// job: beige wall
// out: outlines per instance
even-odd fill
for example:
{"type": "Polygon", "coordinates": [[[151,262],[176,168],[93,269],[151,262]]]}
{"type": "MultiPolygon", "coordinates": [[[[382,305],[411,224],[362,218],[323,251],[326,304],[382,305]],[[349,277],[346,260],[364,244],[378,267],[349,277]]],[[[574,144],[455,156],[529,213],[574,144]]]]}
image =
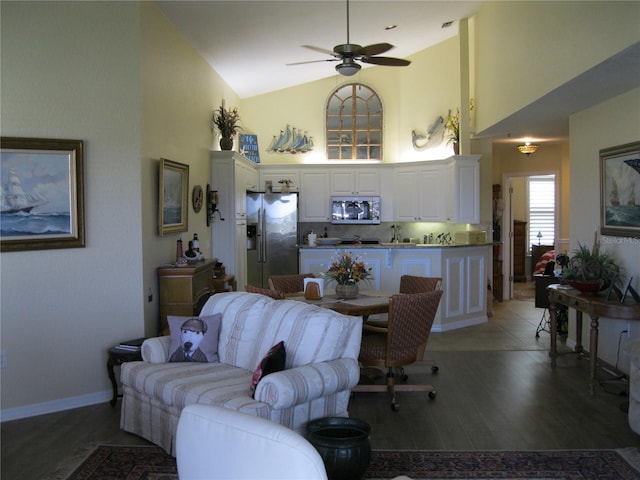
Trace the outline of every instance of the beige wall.
{"type": "Polygon", "coordinates": [[[200,185],[204,190],[210,181],[210,151],[213,143],[209,122],[212,111],[219,106],[223,97],[229,107],[237,105],[237,97],[231,89],[171,24],[157,7],[151,2],[144,2],[142,8],[142,150],[141,159],[142,181],[142,217],[144,293],[152,292],[154,301],[145,303],[145,332],[147,336],[157,335],[159,310],[156,269],[159,265],[175,261],[177,234],[160,237],[158,233],[158,164],[160,158],[167,158],[190,166],[188,232],[182,233],[185,250],[194,233],[198,233],[202,249],[207,259],[213,255],[205,208],[196,214],[193,210],[191,202],[191,191],[195,185],[200,185]]]}
{"type": "MultiPolygon", "coordinates": [[[[269,164],[326,162],[325,115],[325,103],[336,88],[345,83],[359,82],[370,86],[381,96],[384,109],[384,145],[383,162],[388,163],[411,160],[428,159],[428,152],[414,152],[411,141],[411,130],[425,133],[438,116],[446,116],[448,111],[459,106],[459,48],[457,38],[453,38],[409,57],[411,65],[404,68],[376,67],[366,68],[353,77],[344,77],[336,74],[326,79],[242,100],[240,111],[243,125],[247,131],[258,135],[261,163],[269,164]],[[314,138],[315,150],[303,155],[279,154],[267,154],[266,149],[274,136],[289,124],[306,131],[314,138]]],[[[446,158],[452,154],[452,150],[437,158],[446,158]]],[[[303,65],[290,68],[304,68],[303,65]]]]}
{"type": "MultiPolygon", "coordinates": [[[[594,235],[600,229],[600,200],[599,151],[605,148],[640,141],[638,126],[640,122],[640,87],[636,89],[573,115],[570,120],[571,140],[571,152],[570,171],[571,179],[570,212],[571,250],[576,249],[578,240],[593,245],[594,235]]],[[[624,268],[626,275],[634,276],[633,287],[640,291],[640,239],[636,238],[606,236],[601,238],[602,246],[615,256],[624,268]]],[[[608,319],[600,321],[599,356],[610,363],[615,364],[620,331],[629,330],[634,338],[640,338],[640,325],[636,322],[625,322],[617,320],[608,319]]],[[[622,348],[622,364],[628,372],[628,360],[622,348]]],[[[626,336],[621,337],[626,341],[626,336]]]]}
{"type": "Polygon", "coordinates": [[[612,1],[557,1],[549,2],[527,1],[490,1],[483,4],[476,19],[477,82],[476,87],[477,104],[476,119],[478,132],[482,131],[565,83],[578,75],[638,41],[638,20],[640,16],[640,2],[612,1]]]}
{"type": "Polygon", "coordinates": [[[132,2],[6,2],[1,3],[2,58],[0,98],[3,136],[84,139],[86,248],[4,253],[0,256],[1,291],[1,348],[7,353],[7,366],[1,373],[3,421],[19,406],[21,416],[106,400],[110,386],[105,369],[108,347],[122,340],[142,335],[143,294],[141,245],[140,164],[140,5],[132,2]]]}

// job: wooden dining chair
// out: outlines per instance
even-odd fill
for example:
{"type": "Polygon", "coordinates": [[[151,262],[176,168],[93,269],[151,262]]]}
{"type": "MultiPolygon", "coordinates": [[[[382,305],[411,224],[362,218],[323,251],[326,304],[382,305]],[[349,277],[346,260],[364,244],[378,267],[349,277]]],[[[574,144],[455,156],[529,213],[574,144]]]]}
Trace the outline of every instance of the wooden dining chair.
{"type": "Polygon", "coordinates": [[[283,292],[278,290],[262,288],[247,284],[245,286],[245,290],[250,293],[255,293],[265,295],[272,298],[277,300],[284,299],[285,297],[283,292]]]}
{"type": "Polygon", "coordinates": [[[311,273],[306,273],[304,274],[280,275],[271,275],[268,280],[269,287],[273,290],[277,290],[285,294],[290,293],[304,292],[304,278],[313,278],[316,276],[311,273]]]}
{"type": "MultiPolygon", "coordinates": [[[[411,294],[431,292],[436,290],[440,290],[442,285],[442,277],[426,277],[410,275],[402,275],[400,279],[399,292],[401,294],[411,294]]],[[[382,319],[380,320],[375,320],[367,321],[367,324],[377,327],[386,328],[387,324],[387,319],[382,319]]],[[[436,373],[439,371],[439,367],[433,359],[425,359],[421,361],[426,365],[431,366],[432,373],[436,373]]]]}
{"type": "Polygon", "coordinates": [[[389,303],[389,313],[387,329],[364,324],[363,329],[366,333],[362,338],[359,356],[359,361],[362,367],[383,367],[387,369],[386,380],[386,385],[377,385],[359,384],[352,391],[357,392],[378,392],[387,391],[391,397],[391,407],[393,411],[399,411],[399,404],[396,397],[396,391],[427,391],[430,398],[435,398],[436,394],[435,388],[428,384],[407,384],[408,376],[404,373],[399,374],[403,384],[396,384],[395,369],[419,362],[425,350],[435,316],[443,293],[441,289],[432,292],[412,294],[396,294],[391,297],[389,303]]]}

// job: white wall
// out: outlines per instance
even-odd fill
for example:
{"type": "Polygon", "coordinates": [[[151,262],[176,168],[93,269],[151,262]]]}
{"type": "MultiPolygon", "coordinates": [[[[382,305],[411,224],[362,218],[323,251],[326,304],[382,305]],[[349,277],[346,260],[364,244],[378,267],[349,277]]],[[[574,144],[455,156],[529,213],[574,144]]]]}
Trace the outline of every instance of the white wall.
{"type": "Polygon", "coordinates": [[[57,409],[62,405],[103,401],[110,397],[110,386],[105,369],[108,347],[124,339],[142,335],[142,282],[140,180],[140,5],[132,2],[1,2],[2,49],[0,98],[3,136],[84,139],[86,248],[6,253],[0,255],[2,349],[6,351],[8,365],[1,373],[2,420],[57,409]]]}
{"type": "MultiPolygon", "coordinates": [[[[595,232],[599,232],[600,222],[600,179],[599,150],[606,148],[633,142],[640,140],[638,125],[640,125],[640,87],[574,115],[570,119],[571,138],[570,142],[571,158],[570,174],[571,178],[570,211],[571,250],[577,248],[577,241],[593,244],[595,232]]],[[[640,238],[606,236],[601,238],[602,246],[615,256],[628,275],[635,276],[632,285],[636,290],[640,290],[640,238]]],[[[611,364],[615,365],[620,332],[631,329],[631,337],[640,338],[640,322],[628,322],[610,319],[600,319],[599,357],[611,364]]],[[[628,372],[628,357],[621,355],[621,367],[628,372]]],[[[585,337],[583,344],[588,346],[588,320],[584,320],[585,337]]],[[[623,335],[623,347],[628,339],[623,335]]]]}

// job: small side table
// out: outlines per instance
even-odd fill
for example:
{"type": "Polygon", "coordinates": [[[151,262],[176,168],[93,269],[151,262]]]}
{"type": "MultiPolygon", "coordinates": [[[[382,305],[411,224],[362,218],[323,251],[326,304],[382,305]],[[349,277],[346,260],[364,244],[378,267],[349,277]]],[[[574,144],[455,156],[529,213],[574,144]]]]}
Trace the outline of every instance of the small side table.
{"type": "Polygon", "coordinates": [[[137,361],[142,360],[141,351],[139,350],[127,350],[116,347],[109,348],[108,354],[107,371],[112,384],[113,392],[113,396],[110,402],[111,407],[115,407],[118,398],[123,396],[118,393],[118,389],[114,369],[115,366],[119,366],[123,363],[133,361],[137,361]]]}

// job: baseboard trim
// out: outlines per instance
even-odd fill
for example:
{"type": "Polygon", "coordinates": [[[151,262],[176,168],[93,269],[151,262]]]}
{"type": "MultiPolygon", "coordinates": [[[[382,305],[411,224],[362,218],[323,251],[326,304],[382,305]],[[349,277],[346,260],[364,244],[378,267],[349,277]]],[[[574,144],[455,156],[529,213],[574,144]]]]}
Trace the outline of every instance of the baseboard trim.
{"type": "Polygon", "coordinates": [[[109,402],[112,398],[113,392],[110,390],[73,397],[70,397],[36,404],[0,410],[0,422],[15,420],[67,410],[82,407],[109,402]]]}
{"type": "Polygon", "coordinates": [[[438,324],[434,323],[431,331],[436,332],[444,332],[458,329],[482,324],[488,323],[488,318],[486,314],[482,314],[482,315],[448,323],[443,324],[441,323],[438,324]]]}

